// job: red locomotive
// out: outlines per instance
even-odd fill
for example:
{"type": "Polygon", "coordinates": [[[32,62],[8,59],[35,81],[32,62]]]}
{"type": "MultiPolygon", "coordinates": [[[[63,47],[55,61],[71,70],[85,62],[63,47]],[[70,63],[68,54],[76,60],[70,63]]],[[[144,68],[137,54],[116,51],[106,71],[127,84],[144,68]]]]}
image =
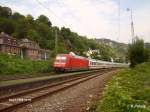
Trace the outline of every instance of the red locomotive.
{"type": "Polygon", "coordinates": [[[54,69],[57,71],[71,71],[84,70],[88,70],[88,67],[89,63],[88,59],[84,57],[78,56],[71,52],[70,54],[61,54],[57,55],[54,63],[54,69]]]}
{"type": "Polygon", "coordinates": [[[57,71],[72,71],[87,70],[96,69],[105,68],[120,67],[128,67],[128,64],[122,63],[118,63],[110,62],[99,60],[92,59],[79,56],[78,56],[71,52],[72,53],[66,54],[59,54],[57,55],[53,66],[56,72],[57,71]]]}

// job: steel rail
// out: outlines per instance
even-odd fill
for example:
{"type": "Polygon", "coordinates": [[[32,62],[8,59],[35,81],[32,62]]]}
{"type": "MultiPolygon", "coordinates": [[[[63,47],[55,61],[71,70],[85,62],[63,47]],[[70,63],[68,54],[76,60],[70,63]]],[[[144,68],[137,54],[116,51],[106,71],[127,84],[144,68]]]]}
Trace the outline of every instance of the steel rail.
{"type": "MultiPolygon", "coordinates": [[[[104,74],[102,73],[106,73],[110,71],[111,70],[105,70],[107,71],[103,70],[105,71],[101,71],[101,73],[99,73],[92,75],[90,74],[87,76],[78,77],[70,80],[60,82],[56,84],[51,85],[48,87],[44,87],[44,89],[48,88],[50,91],[47,92],[32,98],[31,97],[31,101],[25,101],[14,104],[10,105],[12,106],[7,106],[1,109],[0,108],[0,112],[9,112],[13,110],[18,109],[18,108],[28,104],[32,103],[41,99],[45,97],[61,91],[65,89],[69,88],[73,86],[81,83],[96,77],[99,77],[97,76],[104,74]],[[52,88],[52,92],[51,90],[52,88]]],[[[26,95],[32,93],[31,95],[35,92],[42,91],[43,88],[39,88],[39,89],[28,92],[28,90],[25,94],[26,95]]],[[[9,98],[16,98],[21,95],[25,95],[23,94],[25,93],[20,93],[18,96],[16,93],[16,95],[5,98],[7,99],[2,99],[6,101],[7,100],[9,100],[9,98]]]]}
{"type": "Polygon", "coordinates": [[[14,94],[3,97],[0,97],[0,103],[8,100],[11,98],[16,97],[23,95],[32,93],[38,91],[49,88],[55,86],[68,82],[76,80],[83,77],[83,78],[90,74],[90,75],[94,73],[98,72],[100,71],[91,71],[93,72],[82,73],[79,75],[78,73],[78,76],[72,78],[72,77],[69,79],[68,79],[54,83],[45,85],[45,86],[35,88],[26,90],[19,92],[18,92],[14,94]],[[82,75],[84,76],[79,76],[82,75]]]}

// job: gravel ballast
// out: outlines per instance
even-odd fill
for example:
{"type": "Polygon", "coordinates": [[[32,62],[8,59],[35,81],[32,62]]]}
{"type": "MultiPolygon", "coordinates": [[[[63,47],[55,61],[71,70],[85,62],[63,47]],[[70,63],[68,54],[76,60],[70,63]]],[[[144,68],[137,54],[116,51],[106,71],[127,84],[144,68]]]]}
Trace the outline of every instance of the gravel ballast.
{"type": "Polygon", "coordinates": [[[87,81],[60,92],[45,98],[39,101],[33,103],[21,108],[14,112],[85,112],[89,111],[89,109],[93,102],[94,102],[100,99],[102,95],[102,92],[108,80],[112,78],[113,75],[117,73],[117,70],[115,70],[108,73],[106,73],[95,78],[91,79],[87,81]]]}

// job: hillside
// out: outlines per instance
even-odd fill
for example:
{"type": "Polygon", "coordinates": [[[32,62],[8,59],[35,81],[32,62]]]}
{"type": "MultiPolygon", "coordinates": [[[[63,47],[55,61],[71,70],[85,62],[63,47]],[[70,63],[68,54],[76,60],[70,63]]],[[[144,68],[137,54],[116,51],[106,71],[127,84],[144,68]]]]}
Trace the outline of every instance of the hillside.
{"type": "MultiPolygon", "coordinates": [[[[120,57],[123,58],[125,57],[126,48],[127,44],[118,44],[117,42],[113,41],[112,42],[113,46],[107,45],[109,43],[100,43],[102,42],[97,43],[97,40],[91,39],[86,38],[88,37],[82,36],[80,35],[75,32],[73,32],[68,28],[63,27],[61,28],[52,25],[52,23],[49,19],[49,18],[44,15],[40,15],[38,18],[34,18],[31,14],[25,16],[17,12],[12,13],[12,9],[8,7],[4,7],[0,6],[0,32],[4,32],[18,39],[27,38],[38,43],[41,48],[45,49],[49,49],[51,52],[51,57],[55,56],[57,50],[57,54],[58,53],[67,53],[71,51],[72,51],[79,55],[84,55],[85,57],[85,51],[86,53],[89,49],[93,50],[97,50],[100,51],[100,57],[97,57],[95,53],[92,58],[96,58],[104,60],[110,60],[111,57],[114,58],[120,57]],[[56,43],[55,39],[57,34],[57,49],[55,47],[56,43]]],[[[105,40],[107,39],[102,39],[105,40]]]]}
{"type": "Polygon", "coordinates": [[[117,42],[109,39],[101,38],[103,39],[94,39],[100,44],[105,44],[117,50],[117,52],[123,54],[124,55],[125,54],[127,50],[128,44],[122,43],[117,42]]]}
{"type": "Polygon", "coordinates": [[[127,50],[128,45],[127,44],[118,42],[113,40],[102,38],[100,39],[94,39],[100,43],[104,43],[114,48],[116,48],[120,47],[120,48],[125,50],[126,48],[127,50]]]}
{"type": "Polygon", "coordinates": [[[145,47],[149,49],[150,49],[150,43],[145,43],[145,47]]]}

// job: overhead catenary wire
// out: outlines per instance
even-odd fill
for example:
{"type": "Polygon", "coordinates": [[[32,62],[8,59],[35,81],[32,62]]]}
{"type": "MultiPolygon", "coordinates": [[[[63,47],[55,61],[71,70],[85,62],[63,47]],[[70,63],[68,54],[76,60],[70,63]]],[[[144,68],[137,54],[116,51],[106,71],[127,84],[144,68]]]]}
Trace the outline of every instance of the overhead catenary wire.
{"type": "MultiPolygon", "coordinates": [[[[78,18],[75,14],[71,13],[69,14],[74,18],[76,18],[76,20],[78,23],[82,23],[83,28],[84,27],[82,30],[84,30],[86,32],[85,28],[86,29],[88,29],[88,31],[92,31],[91,27],[90,27],[85,24],[84,23],[83,21],[78,18]]],[[[56,0],[58,4],[64,4],[62,5],[67,6],[65,2],[63,1],[56,0]]]]}
{"type": "MultiPolygon", "coordinates": [[[[68,25],[64,20],[61,19],[63,18],[61,18],[54,13],[53,10],[52,10],[48,7],[42,3],[38,0],[35,0],[38,4],[49,12],[51,12],[60,22],[64,24],[65,27],[65,25],[70,27],[69,23],[68,25]]],[[[51,16],[48,12],[49,17],[51,17],[51,16]]]]}
{"type": "MultiPolygon", "coordinates": [[[[64,21],[59,17],[48,7],[47,7],[40,2],[39,0],[35,0],[38,4],[48,11],[52,13],[58,20],[64,24],[65,23],[67,25],[65,21],[64,21]]],[[[55,39],[55,54],[57,54],[58,44],[57,30],[58,29],[54,29],[55,39]]],[[[51,17],[51,16],[48,12],[49,17],[51,17]]]]}
{"type": "MultiPolygon", "coordinates": [[[[72,25],[72,26],[65,21],[54,13],[50,8],[43,4],[38,0],[35,0],[37,3],[50,12],[61,22],[65,25],[62,26],[66,26],[70,28],[74,25],[72,25]]],[[[61,1],[61,2],[57,0],[56,0],[58,4],[62,4],[66,6],[67,5],[63,2],[65,1],[61,1]]],[[[76,16],[75,15],[71,13],[71,15],[74,17],[72,18],[76,18],[76,16]]],[[[78,18],[78,22],[79,22],[83,24],[83,22],[81,22],[78,18]]],[[[85,30],[85,28],[88,28],[89,30],[89,27],[85,26],[86,27],[82,29],[85,30]]],[[[90,29],[90,31],[91,31],[91,30],[90,29]]]]}
{"type": "MultiPolygon", "coordinates": [[[[5,7],[9,7],[7,5],[1,2],[0,1],[0,5],[4,6],[5,7]]],[[[18,11],[14,9],[11,11],[17,12],[18,12],[18,11]]]]}

